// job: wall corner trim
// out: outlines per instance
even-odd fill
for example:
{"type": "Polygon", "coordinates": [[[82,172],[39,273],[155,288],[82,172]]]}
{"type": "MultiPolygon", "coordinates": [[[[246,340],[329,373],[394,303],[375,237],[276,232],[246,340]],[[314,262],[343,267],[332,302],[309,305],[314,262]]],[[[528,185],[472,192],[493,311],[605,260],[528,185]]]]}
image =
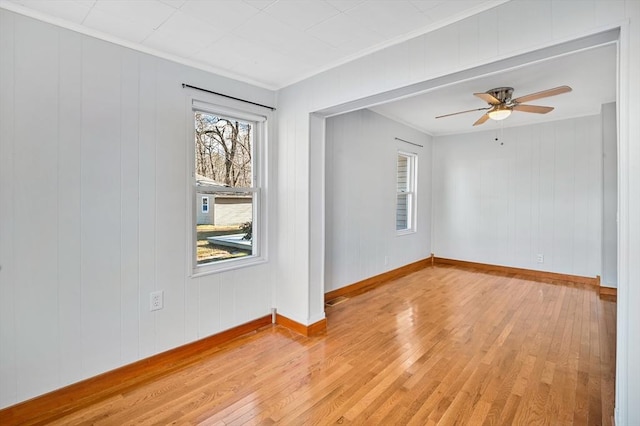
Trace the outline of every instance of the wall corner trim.
{"type": "Polygon", "coordinates": [[[306,337],[311,337],[325,332],[327,327],[327,322],[326,317],[310,325],[305,325],[297,322],[279,314],[276,314],[276,324],[291,330],[306,337]]]}
{"type": "Polygon", "coordinates": [[[604,287],[600,286],[599,289],[599,293],[600,297],[611,298],[617,301],[617,288],[609,287],[604,287]]]}

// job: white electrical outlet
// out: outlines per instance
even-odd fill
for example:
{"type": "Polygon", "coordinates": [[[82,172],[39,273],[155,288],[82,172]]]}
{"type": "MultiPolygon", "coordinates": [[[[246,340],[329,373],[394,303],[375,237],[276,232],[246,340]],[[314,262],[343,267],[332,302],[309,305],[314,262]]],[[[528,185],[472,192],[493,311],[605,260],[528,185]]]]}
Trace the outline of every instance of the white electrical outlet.
{"type": "Polygon", "coordinates": [[[151,293],[150,296],[150,310],[152,311],[159,310],[163,308],[163,292],[161,289],[160,291],[156,291],[151,293]]]}
{"type": "Polygon", "coordinates": [[[537,263],[543,263],[544,261],[544,255],[542,254],[537,254],[537,263]]]}

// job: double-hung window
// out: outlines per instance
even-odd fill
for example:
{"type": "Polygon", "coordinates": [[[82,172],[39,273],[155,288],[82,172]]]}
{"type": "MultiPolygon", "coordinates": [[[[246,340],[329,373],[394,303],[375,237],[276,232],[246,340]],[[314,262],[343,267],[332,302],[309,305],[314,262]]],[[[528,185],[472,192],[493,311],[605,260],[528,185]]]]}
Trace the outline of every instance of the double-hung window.
{"type": "Polygon", "coordinates": [[[417,154],[402,152],[398,152],[397,159],[397,182],[396,205],[396,232],[400,234],[415,232],[416,198],[417,154]]]}
{"type": "Polygon", "coordinates": [[[198,274],[230,269],[263,261],[264,255],[265,222],[263,208],[263,154],[266,137],[266,116],[227,108],[223,106],[192,100],[193,140],[192,162],[193,236],[192,245],[193,273],[198,274]]]}

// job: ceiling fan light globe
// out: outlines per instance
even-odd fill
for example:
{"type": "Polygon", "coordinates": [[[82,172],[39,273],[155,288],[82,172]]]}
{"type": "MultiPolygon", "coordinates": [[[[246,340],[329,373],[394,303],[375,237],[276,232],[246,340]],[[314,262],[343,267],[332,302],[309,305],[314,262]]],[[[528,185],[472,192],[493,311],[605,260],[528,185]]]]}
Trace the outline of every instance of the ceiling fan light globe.
{"type": "Polygon", "coordinates": [[[498,121],[503,120],[510,116],[512,112],[510,108],[498,108],[488,112],[489,117],[493,120],[494,120],[498,121]]]}

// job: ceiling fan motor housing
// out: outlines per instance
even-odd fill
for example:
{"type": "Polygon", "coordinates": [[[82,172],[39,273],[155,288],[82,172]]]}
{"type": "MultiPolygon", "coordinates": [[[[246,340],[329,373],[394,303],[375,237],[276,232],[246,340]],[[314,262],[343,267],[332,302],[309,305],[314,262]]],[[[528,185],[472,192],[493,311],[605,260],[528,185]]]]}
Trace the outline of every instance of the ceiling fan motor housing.
{"type": "Polygon", "coordinates": [[[487,91],[486,93],[489,94],[500,101],[500,103],[506,103],[512,99],[512,94],[514,89],[511,87],[502,87],[498,88],[495,88],[487,91]]]}

